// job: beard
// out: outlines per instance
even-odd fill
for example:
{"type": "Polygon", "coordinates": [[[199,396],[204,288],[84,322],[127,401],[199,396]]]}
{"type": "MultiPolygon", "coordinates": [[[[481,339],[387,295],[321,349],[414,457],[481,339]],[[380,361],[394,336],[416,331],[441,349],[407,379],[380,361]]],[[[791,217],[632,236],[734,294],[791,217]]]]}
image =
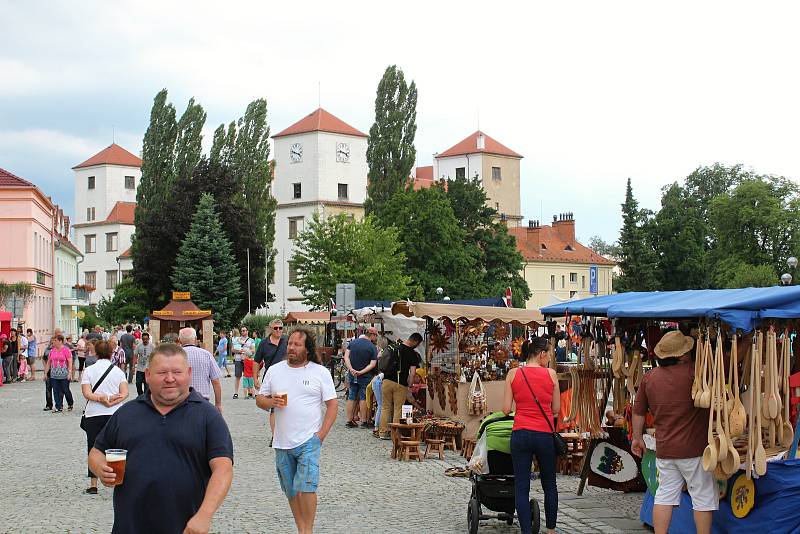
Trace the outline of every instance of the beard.
{"type": "Polygon", "coordinates": [[[305,354],[301,355],[289,352],[287,352],[287,362],[291,365],[300,365],[305,364],[308,360],[305,354]]]}

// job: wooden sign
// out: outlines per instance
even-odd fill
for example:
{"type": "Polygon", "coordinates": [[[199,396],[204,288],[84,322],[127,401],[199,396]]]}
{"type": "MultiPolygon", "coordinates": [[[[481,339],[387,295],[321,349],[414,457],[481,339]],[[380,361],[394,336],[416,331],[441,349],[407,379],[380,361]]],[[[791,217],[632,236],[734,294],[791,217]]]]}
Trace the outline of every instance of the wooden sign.
{"type": "Polygon", "coordinates": [[[172,294],[172,300],[190,300],[191,298],[191,292],[185,292],[173,291],[172,294]]]}
{"type": "Polygon", "coordinates": [[[170,316],[174,315],[174,312],[170,310],[159,310],[153,312],[152,315],[157,316],[170,316]]]}
{"type": "Polygon", "coordinates": [[[183,312],[183,314],[189,316],[203,316],[208,315],[212,313],[211,310],[187,310],[183,312]]]}

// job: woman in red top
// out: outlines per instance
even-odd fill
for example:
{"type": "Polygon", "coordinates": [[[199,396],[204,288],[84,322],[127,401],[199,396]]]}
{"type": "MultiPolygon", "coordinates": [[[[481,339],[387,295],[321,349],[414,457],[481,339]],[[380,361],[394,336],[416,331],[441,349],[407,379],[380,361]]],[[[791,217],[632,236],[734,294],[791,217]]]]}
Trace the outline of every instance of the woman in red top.
{"type": "Polygon", "coordinates": [[[511,369],[506,379],[503,410],[507,414],[512,413],[512,405],[517,404],[511,440],[511,452],[515,481],[515,500],[517,513],[522,533],[531,533],[531,522],[529,498],[532,460],[535,454],[539,468],[541,484],[545,495],[544,504],[548,533],[555,533],[558,504],[556,480],[556,453],[551,428],[554,428],[553,414],[558,414],[560,409],[559,386],[555,370],[548,368],[547,338],[537,338],[529,345],[525,367],[511,369]],[[541,405],[541,409],[534,398],[533,393],[541,405]]]}

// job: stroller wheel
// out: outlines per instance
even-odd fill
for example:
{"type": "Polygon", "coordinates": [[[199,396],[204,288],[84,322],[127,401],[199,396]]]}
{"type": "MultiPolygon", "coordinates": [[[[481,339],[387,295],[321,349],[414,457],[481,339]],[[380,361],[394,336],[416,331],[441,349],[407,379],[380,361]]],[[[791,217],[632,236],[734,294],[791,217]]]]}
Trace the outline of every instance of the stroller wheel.
{"type": "Polygon", "coordinates": [[[530,499],[531,523],[531,530],[533,534],[538,534],[540,530],[540,511],[538,503],[535,499],[530,499]]]}
{"type": "Polygon", "coordinates": [[[480,517],[480,506],[476,498],[471,498],[468,504],[468,515],[467,519],[468,525],[468,530],[469,534],[477,534],[479,525],[480,517]]]}

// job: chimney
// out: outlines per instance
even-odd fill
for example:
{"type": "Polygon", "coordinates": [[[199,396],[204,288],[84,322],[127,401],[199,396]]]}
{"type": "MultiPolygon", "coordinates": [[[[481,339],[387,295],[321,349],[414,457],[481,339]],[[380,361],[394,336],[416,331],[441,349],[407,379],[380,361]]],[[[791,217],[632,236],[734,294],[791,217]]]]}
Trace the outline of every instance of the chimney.
{"type": "Polygon", "coordinates": [[[528,226],[526,230],[526,239],[530,246],[535,252],[537,255],[540,254],[541,248],[541,239],[540,234],[541,228],[539,220],[528,220],[528,226]]]}
{"type": "Polygon", "coordinates": [[[70,229],[70,219],[68,215],[64,219],[64,236],[69,239],[70,229]]]}
{"type": "Polygon", "coordinates": [[[559,237],[570,245],[574,245],[575,241],[575,224],[574,217],[572,212],[565,212],[567,213],[562,213],[557,216],[554,215],[553,229],[559,237]]]}
{"type": "Polygon", "coordinates": [[[477,150],[485,150],[485,139],[484,135],[480,132],[478,132],[477,143],[477,150]]]}

